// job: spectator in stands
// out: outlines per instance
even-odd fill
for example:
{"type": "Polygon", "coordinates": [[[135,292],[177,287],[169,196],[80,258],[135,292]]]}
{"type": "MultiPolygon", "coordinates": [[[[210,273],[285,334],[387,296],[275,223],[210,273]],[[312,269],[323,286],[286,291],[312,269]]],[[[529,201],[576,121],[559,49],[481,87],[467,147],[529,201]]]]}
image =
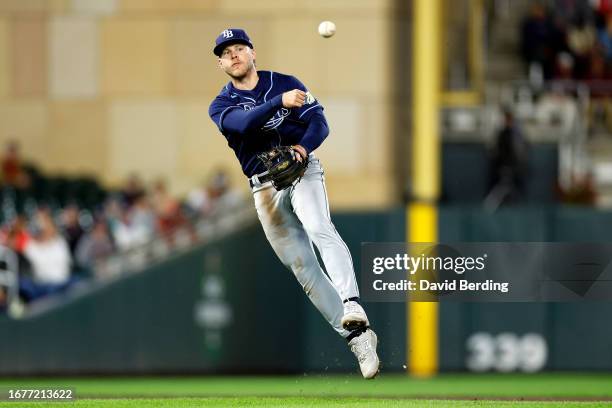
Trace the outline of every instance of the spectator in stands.
{"type": "Polygon", "coordinates": [[[608,67],[612,62],[612,15],[608,15],[606,19],[606,24],[604,28],[600,29],[598,36],[598,41],[602,51],[604,57],[608,67]]]}
{"type": "Polygon", "coordinates": [[[609,79],[609,73],[607,69],[605,57],[601,51],[596,49],[592,54],[589,63],[589,73],[587,79],[592,80],[602,80],[609,79]]]}
{"type": "Polygon", "coordinates": [[[18,253],[23,253],[26,243],[30,240],[30,236],[27,230],[27,219],[22,215],[20,215],[9,221],[3,226],[2,237],[0,240],[1,244],[9,247],[18,253]]]}
{"type": "Polygon", "coordinates": [[[548,0],[552,11],[557,17],[570,22],[578,16],[589,17],[593,14],[593,9],[592,0],[548,0]]]}
{"type": "Polygon", "coordinates": [[[165,181],[159,178],[155,183],[153,188],[152,199],[153,208],[157,217],[159,229],[162,234],[165,234],[170,232],[182,224],[184,220],[180,210],[180,202],[169,194],[165,181]]]}
{"type": "Polygon", "coordinates": [[[504,123],[497,135],[496,142],[491,153],[491,158],[490,165],[491,169],[490,180],[490,190],[485,200],[485,206],[491,209],[495,209],[502,204],[519,201],[524,195],[528,165],[529,145],[516,121],[512,112],[510,109],[505,109],[503,113],[504,117],[504,123]]]}
{"type": "Polygon", "coordinates": [[[542,2],[533,3],[521,27],[521,52],[526,65],[529,77],[532,82],[553,79],[584,79],[591,80],[608,79],[612,77],[612,0],[589,1],[585,0],[549,0],[548,4],[552,5],[552,9],[547,9],[542,2]]]}
{"type": "Polygon", "coordinates": [[[187,207],[192,213],[202,215],[206,215],[210,212],[210,208],[211,204],[208,194],[207,182],[202,182],[202,183],[189,192],[185,200],[185,203],[187,207]]]}
{"type": "Polygon", "coordinates": [[[122,189],[121,193],[123,201],[125,202],[127,206],[132,206],[135,200],[142,196],[146,194],[146,190],[142,181],[139,175],[135,173],[131,173],[128,177],[125,187],[122,189]]]}
{"type": "Polygon", "coordinates": [[[61,226],[63,235],[68,243],[71,254],[74,256],[78,243],[84,233],[79,221],[79,208],[75,205],[69,205],[63,209],[61,216],[62,225],[61,226]]]}
{"type": "Polygon", "coordinates": [[[122,218],[122,215],[126,210],[127,205],[125,205],[121,195],[114,194],[109,197],[104,204],[104,210],[103,215],[109,222],[112,230],[112,223],[122,218]]]}
{"type": "Polygon", "coordinates": [[[577,79],[588,79],[590,70],[590,63],[592,55],[595,50],[597,35],[594,26],[588,22],[584,14],[578,14],[571,25],[568,30],[568,47],[574,58],[574,77],[577,79]]]}
{"type": "Polygon", "coordinates": [[[592,5],[596,11],[597,23],[596,25],[599,29],[605,27],[606,21],[606,17],[612,13],[612,0],[595,0],[597,1],[592,1],[592,5]]]}
{"type": "Polygon", "coordinates": [[[20,293],[24,300],[29,301],[64,289],[70,282],[71,260],[70,252],[67,243],[59,233],[48,211],[40,209],[36,214],[32,237],[25,245],[24,250],[25,256],[32,266],[32,278],[20,275],[20,293]]]}
{"type": "Polygon", "coordinates": [[[542,73],[544,79],[549,79],[553,76],[558,36],[558,31],[549,16],[545,7],[539,3],[535,3],[531,5],[529,13],[522,25],[521,32],[521,46],[522,56],[527,68],[527,71],[531,74],[538,71],[542,73]]]}
{"type": "Polygon", "coordinates": [[[78,243],[75,256],[76,263],[81,267],[90,270],[93,268],[96,262],[109,256],[114,252],[114,247],[110,235],[106,221],[103,219],[97,219],[94,223],[93,227],[90,231],[86,233],[78,243]]]}
{"type": "Polygon", "coordinates": [[[140,233],[150,241],[156,233],[156,224],[155,213],[150,204],[149,197],[145,195],[140,195],[134,202],[134,204],[129,213],[130,223],[135,230],[143,231],[140,233]]]}
{"type": "Polygon", "coordinates": [[[155,234],[155,217],[151,209],[146,196],[142,195],[135,199],[133,208],[122,208],[118,203],[114,202],[110,204],[108,213],[111,232],[118,249],[125,251],[141,246],[152,240],[155,234]]]}
{"type": "Polygon", "coordinates": [[[562,52],[556,55],[556,60],[555,75],[555,79],[560,80],[567,80],[572,81],[574,74],[574,64],[575,66],[574,57],[570,53],[566,52],[562,52]]]}
{"type": "Polygon", "coordinates": [[[29,184],[29,179],[27,174],[24,170],[20,154],[20,147],[18,142],[14,141],[10,141],[6,146],[5,154],[2,159],[2,174],[5,185],[20,189],[28,188],[29,184]]]}
{"type": "Polygon", "coordinates": [[[0,244],[4,245],[12,249],[17,254],[18,270],[22,273],[31,273],[31,265],[24,255],[25,246],[31,238],[28,229],[28,221],[24,215],[19,215],[4,224],[0,236],[0,244]]]}
{"type": "Polygon", "coordinates": [[[240,205],[243,201],[241,196],[231,185],[229,177],[225,170],[219,169],[213,175],[207,183],[191,191],[188,195],[186,202],[190,210],[198,214],[209,216],[217,213],[222,210],[230,210],[240,205]]]}

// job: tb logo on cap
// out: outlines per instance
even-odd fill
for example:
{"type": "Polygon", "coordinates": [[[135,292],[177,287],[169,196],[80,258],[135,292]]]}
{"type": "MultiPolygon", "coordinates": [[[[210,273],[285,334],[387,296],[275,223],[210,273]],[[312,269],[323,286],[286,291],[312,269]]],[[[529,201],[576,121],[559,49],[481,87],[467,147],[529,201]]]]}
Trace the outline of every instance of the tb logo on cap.
{"type": "Polygon", "coordinates": [[[233,33],[232,30],[225,30],[221,33],[224,38],[229,38],[233,37],[233,33]]]}

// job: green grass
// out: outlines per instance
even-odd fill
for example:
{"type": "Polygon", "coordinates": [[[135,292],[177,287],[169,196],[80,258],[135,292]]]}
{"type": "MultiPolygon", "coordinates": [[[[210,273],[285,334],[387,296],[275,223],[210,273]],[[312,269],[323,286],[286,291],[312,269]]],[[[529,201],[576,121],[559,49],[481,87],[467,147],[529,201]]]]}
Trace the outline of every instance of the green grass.
{"type": "MultiPolygon", "coordinates": [[[[366,381],[355,375],[338,375],[332,376],[312,375],[293,377],[152,377],[0,379],[0,390],[15,389],[71,388],[75,390],[77,401],[68,403],[52,403],[52,407],[68,406],[73,407],[215,407],[220,406],[271,407],[487,407],[603,407],[612,405],[612,374],[471,375],[467,374],[443,375],[427,380],[412,379],[405,375],[384,375],[373,381],[366,381]]],[[[47,402],[33,403],[29,401],[24,403],[0,402],[0,407],[33,406],[49,406],[47,402]]]]}
{"type": "MultiPolygon", "coordinates": [[[[265,397],[237,398],[228,397],[224,398],[187,398],[165,399],[102,399],[81,400],[71,403],[62,404],[50,403],[28,403],[27,407],[49,407],[64,406],[78,408],[139,408],[214,407],[268,407],[272,408],[311,407],[354,407],[358,408],[383,407],[412,407],[416,408],[429,407],[518,407],[522,408],[533,407],[541,408],[566,407],[588,408],[595,407],[610,407],[609,403],[601,402],[566,402],[550,401],[546,402],[520,401],[486,401],[482,400],[474,401],[426,400],[419,399],[409,400],[385,399],[329,398],[305,397],[277,398],[265,397]]],[[[2,405],[7,407],[26,406],[21,403],[8,402],[2,405]]]]}

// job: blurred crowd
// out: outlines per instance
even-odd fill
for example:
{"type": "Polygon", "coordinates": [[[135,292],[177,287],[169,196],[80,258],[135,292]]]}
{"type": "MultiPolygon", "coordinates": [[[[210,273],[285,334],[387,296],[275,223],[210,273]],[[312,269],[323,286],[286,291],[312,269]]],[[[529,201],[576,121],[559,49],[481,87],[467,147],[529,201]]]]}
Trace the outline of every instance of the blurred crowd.
{"type": "MultiPolygon", "coordinates": [[[[514,104],[514,112],[525,128],[529,128],[529,135],[557,135],[560,140],[580,140],[582,133],[586,140],[602,135],[606,136],[612,133],[612,87],[605,82],[612,79],[612,0],[544,0],[533,2],[521,24],[521,54],[525,65],[527,77],[535,87],[523,89],[514,104]],[[549,87],[542,86],[546,81],[553,81],[549,87]]],[[[593,170],[589,166],[572,169],[568,180],[555,186],[558,199],[565,203],[594,205],[597,199],[593,170]]],[[[513,191],[518,192],[524,191],[524,179],[526,172],[515,168],[514,176],[504,180],[514,180],[513,191]]],[[[514,160],[525,168],[528,164],[526,160],[514,160]]],[[[501,190],[491,188],[489,198],[501,190]]],[[[497,180],[503,179],[498,176],[503,166],[498,166],[497,180]]],[[[498,139],[503,140],[503,131],[499,132],[498,139]]],[[[514,136],[516,140],[526,138],[514,136]]],[[[522,132],[514,130],[515,135],[522,132]]]]}
{"type": "MultiPolygon", "coordinates": [[[[170,194],[166,183],[160,179],[148,186],[137,173],[129,176],[122,187],[116,190],[106,190],[97,195],[97,201],[86,200],[76,194],[63,197],[55,196],[48,200],[42,198],[34,183],[32,173],[21,160],[18,143],[10,142],[1,158],[2,180],[0,218],[0,245],[11,248],[18,256],[18,271],[19,295],[22,301],[27,302],[62,291],[76,282],[93,277],[96,263],[112,255],[145,245],[157,239],[173,240],[173,231],[182,228],[189,231],[195,218],[210,217],[223,210],[229,210],[241,204],[243,198],[231,185],[227,174],[222,170],[218,170],[205,182],[195,188],[182,200],[170,194]]],[[[6,307],[7,289],[0,285],[0,309],[6,307]]]]}
{"type": "Polygon", "coordinates": [[[612,78],[612,0],[551,0],[547,2],[539,2],[532,4],[521,26],[521,52],[530,78],[535,81],[558,79],[599,80],[612,78]]]}

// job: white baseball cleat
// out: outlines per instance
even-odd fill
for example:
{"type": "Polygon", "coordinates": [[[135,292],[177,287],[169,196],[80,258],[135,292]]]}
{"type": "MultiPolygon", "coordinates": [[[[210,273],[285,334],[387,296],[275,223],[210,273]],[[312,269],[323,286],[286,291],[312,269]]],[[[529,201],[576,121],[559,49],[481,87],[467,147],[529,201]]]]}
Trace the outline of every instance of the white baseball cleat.
{"type": "Polygon", "coordinates": [[[354,301],[349,301],[343,304],[344,310],[344,314],[341,320],[342,327],[346,330],[351,331],[361,328],[367,327],[369,323],[368,319],[364,310],[360,304],[354,301]]]}
{"type": "Polygon", "coordinates": [[[365,379],[372,379],[379,373],[379,359],[376,351],[377,343],[377,336],[369,327],[365,332],[354,338],[348,343],[351,350],[355,355],[359,363],[360,369],[362,374],[365,379]]]}

